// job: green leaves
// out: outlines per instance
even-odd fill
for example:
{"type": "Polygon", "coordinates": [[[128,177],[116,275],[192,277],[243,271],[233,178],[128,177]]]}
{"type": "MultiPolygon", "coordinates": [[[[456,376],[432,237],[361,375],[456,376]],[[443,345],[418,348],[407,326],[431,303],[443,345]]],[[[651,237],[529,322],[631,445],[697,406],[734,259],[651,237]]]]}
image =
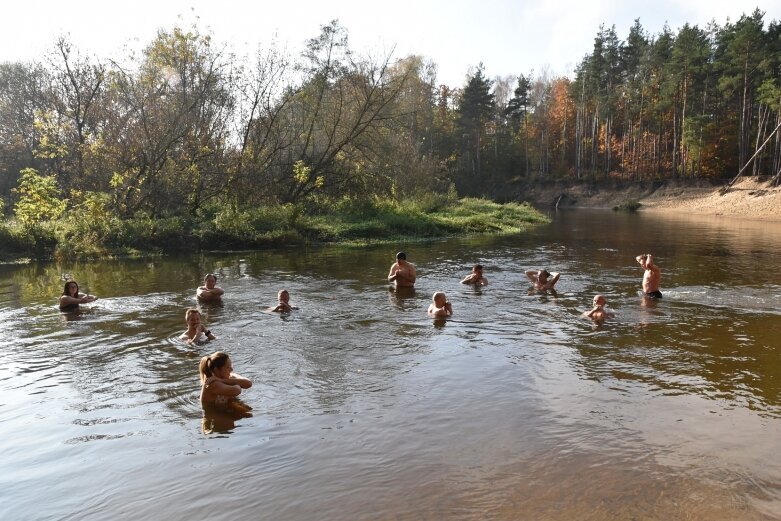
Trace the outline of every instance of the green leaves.
{"type": "Polygon", "coordinates": [[[42,176],[33,168],[21,169],[19,183],[17,188],[12,190],[20,197],[15,206],[15,216],[26,226],[48,220],[55,220],[63,214],[67,205],[67,200],[60,199],[55,179],[51,176],[42,176]]]}

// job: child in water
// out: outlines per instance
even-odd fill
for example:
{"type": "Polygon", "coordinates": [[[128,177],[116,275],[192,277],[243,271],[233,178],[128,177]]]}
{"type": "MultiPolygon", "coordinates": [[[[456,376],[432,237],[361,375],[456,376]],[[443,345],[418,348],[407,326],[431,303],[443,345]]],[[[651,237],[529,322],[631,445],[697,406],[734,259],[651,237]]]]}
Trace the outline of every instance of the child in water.
{"type": "Polygon", "coordinates": [[[199,373],[202,387],[200,398],[203,406],[211,405],[224,406],[233,411],[245,414],[253,409],[249,406],[238,401],[237,398],[243,389],[249,389],[252,385],[252,381],[233,372],[233,367],[230,357],[224,352],[219,351],[202,358],[199,364],[199,373]]]}
{"type": "Polygon", "coordinates": [[[201,312],[196,308],[191,308],[186,311],[185,317],[187,325],[187,330],[179,338],[190,345],[205,340],[215,340],[216,338],[206,326],[201,323],[201,312]]]}
{"type": "Polygon", "coordinates": [[[295,309],[299,309],[298,308],[289,304],[290,297],[289,292],[285,289],[283,289],[278,292],[278,306],[268,309],[273,312],[288,313],[295,309]]]}
{"type": "Polygon", "coordinates": [[[430,316],[439,318],[452,316],[452,305],[447,299],[445,292],[435,292],[432,297],[432,302],[427,311],[430,316]]]}

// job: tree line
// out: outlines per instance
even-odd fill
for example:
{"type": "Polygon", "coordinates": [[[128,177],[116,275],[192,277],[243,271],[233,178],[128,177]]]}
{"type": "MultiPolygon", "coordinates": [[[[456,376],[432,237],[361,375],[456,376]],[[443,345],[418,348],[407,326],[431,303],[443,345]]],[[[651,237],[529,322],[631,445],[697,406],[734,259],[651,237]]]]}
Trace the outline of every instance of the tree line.
{"type": "Polygon", "coordinates": [[[336,20],[325,25],[294,58],[271,46],[244,60],[196,27],[164,29],[140,52],[109,60],[80,53],[65,37],[57,40],[51,52],[38,62],[0,63],[0,195],[5,213],[32,221],[55,218],[74,207],[121,217],[199,214],[211,208],[243,208],[269,204],[306,204],[327,198],[400,198],[422,192],[447,192],[454,185],[460,194],[507,197],[513,182],[540,179],[599,179],[613,177],[638,180],[683,177],[722,177],[734,175],[758,151],[749,168],[752,174],[777,174],[781,168],[781,136],[773,131],[781,122],[781,24],[772,20],[765,29],[764,14],[759,10],[724,25],[690,26],[650,36],[637,20],[623,41],[613,28],[599,27],[592,50],[578,65],[572,78],[554,77],[545,71],[489,79],[481,63],[468,73],[464,86],[438,85],[435,64],[419,56],[367,56],[350,49],[347,32],[336,20]]]}

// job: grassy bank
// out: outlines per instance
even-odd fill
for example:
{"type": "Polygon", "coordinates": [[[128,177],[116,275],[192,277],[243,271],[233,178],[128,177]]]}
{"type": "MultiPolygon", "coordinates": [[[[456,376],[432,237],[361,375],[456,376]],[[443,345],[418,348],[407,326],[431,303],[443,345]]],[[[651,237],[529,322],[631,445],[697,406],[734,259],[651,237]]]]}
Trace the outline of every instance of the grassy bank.
{"type": "Polygon", "coordinates": [[[526,204],[499,204],[480,199],[461,199],[442,194],[428,194],[400,202],[388,199],[367,201],[351,199],[309,201],[306,205],[275,205],[240,210],[212,207],[195,216],[179,216],[154,219],[144,215],[122,220],[108,212],[72,211],[62,219],[29,225],[8,221],[0,223],[0,254],[5,260],[23,258],[97,258],[113,256],[142,256],[184,251],[254,249],[312,243],[364,244],[488,233],[497,234],[519,233],[531,224],[547,222],[547,218],[526,204]]]}

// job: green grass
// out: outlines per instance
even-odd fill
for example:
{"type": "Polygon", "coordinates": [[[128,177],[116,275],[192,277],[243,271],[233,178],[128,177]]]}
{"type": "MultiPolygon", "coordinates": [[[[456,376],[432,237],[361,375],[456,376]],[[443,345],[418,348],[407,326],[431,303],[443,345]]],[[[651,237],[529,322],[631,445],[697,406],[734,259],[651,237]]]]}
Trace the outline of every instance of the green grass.
{"type": "Polygon", "coordinates": [[[533,224],[548,222],[547,218],[527,204],[510,203],[500,204],[481,199],[458,199],[452,194],[425,194],[402,201],[388,199],[358,200],[345,198],[312,200],[305,205],[273,205],[237,210],[211,207],[197,217],[178,216],[156,219],[143,215],[123,220],[104,212],[95,216],[66,216],[60,220],[32,226],[23,226],[12,221],[0,222],[0,250],[6,258],[101,258],[115,256],[146,256],[182,251],[255,249],[315,243],[338,244],[350,246],[482,234],[518,234],[533,224]]]}

